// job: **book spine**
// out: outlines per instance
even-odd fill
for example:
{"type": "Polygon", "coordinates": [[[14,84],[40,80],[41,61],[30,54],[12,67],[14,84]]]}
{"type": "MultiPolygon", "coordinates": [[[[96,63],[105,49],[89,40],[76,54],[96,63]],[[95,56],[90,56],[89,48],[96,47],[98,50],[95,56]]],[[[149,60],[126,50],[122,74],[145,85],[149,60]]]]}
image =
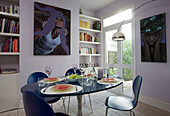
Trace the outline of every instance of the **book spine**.
{"type": "Polygon", "coordinates": [[[4,52],[8,52],[8,48],[9,40],[7,40],[6,39],[5,44],[4,52]]]}
{"type": "Polygon", "coordinates": [[[14,52],[18,52],[18,39],[14,39],[14,52]]]}

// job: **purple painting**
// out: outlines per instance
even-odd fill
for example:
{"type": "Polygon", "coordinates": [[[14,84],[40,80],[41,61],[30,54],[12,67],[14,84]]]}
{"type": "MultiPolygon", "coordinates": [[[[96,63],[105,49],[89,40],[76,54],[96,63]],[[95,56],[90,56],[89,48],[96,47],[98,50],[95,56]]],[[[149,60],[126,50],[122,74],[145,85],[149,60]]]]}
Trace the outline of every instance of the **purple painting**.
{"type": "Polygon", "coordinates": [[[71,14],[70,10],[68,10],[52,6],[43,4],[42,3],[34,2],[34,55],[70,55],[70,18],[71,14]]]}

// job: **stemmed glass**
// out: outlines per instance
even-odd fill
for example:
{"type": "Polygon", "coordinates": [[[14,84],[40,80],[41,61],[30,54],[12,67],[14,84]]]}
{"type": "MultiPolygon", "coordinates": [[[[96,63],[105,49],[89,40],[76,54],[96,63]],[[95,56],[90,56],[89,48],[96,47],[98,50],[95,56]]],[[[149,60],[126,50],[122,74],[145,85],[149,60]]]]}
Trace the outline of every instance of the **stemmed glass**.
{"type": "Polygon", "coordinates": [[[78,67],[78,65],[77,64],[73,64],[73,68],[75,75],[78,67]]]}
{"type": "Polygon", "coordinates": [[[48,77],[49,77],[52,71],[52,67],[50,66],[46,66],[45,69],[46,74],[47,72],[48,77]]]}

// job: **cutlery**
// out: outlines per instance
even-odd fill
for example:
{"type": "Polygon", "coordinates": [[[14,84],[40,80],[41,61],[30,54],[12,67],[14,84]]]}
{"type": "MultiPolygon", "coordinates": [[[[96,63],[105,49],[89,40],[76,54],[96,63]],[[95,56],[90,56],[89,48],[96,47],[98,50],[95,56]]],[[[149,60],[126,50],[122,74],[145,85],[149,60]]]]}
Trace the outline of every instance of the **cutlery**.
{"type": "Polygon", "coordinates": [[[50,86],[46,87],[43,91],[44,93],[49,87],[50,86]]]}

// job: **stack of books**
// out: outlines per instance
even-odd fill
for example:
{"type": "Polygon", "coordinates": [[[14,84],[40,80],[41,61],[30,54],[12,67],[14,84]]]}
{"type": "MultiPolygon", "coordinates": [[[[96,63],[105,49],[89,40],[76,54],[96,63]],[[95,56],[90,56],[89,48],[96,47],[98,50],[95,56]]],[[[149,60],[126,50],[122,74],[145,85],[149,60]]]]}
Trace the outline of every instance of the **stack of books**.
{"type": "Polygon", "coordinates": [[[9,19],[0,17],[0,32],[5,33],[12,33],[19,34],[19,21],[9,19]]]}
{"type": "Polygon", "coordinates": [[[1,52],[19,52],[19,39],[18,38],[14,38],[10,37],[12,38],[4,40],[3,41],[1,48],[1,52]]]}
{"type": "Polygon", "coordinates": [[[96,54],[96,50],[93,48],[83,47],[79,47],[79,53],[82,54],[96,54]]]}
{"type": "Polygon", "coordinates": [[[101,30],[101,22],[95,22],[93,25],[93,29],[97,30],[101,30]]]}
{"type": "Polygon", "coordinates": [[[79,36],[80,40],[81,41],[85,41],[94,42],[98,42],[98,40],[99,42],[98,37],[93,36],[89,34],[82,32],[80,32],[80,38],[79,36]]]}
{"type": "Polygon", "coordinates": [[[87,29],[91,28],[89,26],[89,22],[81,20],[79,20],[79,27],[85,28],[89,28],[87,29]]]}

